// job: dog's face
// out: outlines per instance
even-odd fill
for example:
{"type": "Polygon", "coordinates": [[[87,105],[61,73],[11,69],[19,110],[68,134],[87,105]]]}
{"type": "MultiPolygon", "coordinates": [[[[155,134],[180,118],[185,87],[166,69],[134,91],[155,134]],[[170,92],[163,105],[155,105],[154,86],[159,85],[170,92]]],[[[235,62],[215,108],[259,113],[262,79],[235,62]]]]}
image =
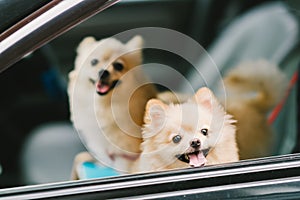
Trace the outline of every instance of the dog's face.
{"type": "Polygon", "coordinates": [[[141,49],[143,41],[140,36],[136,36],[125,44],[113,38],[104,39],[97,42],[94,38],[90,37],[85,38],[79,45],[77,49],[77,55],[74,70],[70,73],[69,78],[73,79],[77,78],[80,82],[80,84],[88,84],[88,88],[95,90],[99,95],[104,96],[108,94],[116,87],[121,84],[120,78],[127,72],[134,67],[141,64],[142,60],[141,49]]]}
{"type": "Polygon", "coordinates": [[[208,88],[201,88],[189,102],[176,105],[167,105],[156,99],[150,100],[147,104],[145,118],[145,125],[143,131],[143,137],[144,141],[142,145],[143,152],[151,154],[159,155],[162,163],[167,165],[175,162],[179,160],[187,164],[185,166],[199,167],[205,165],[206,160],[205,158],[211,148],[213,148],[218,139],[221,127],[219,126],[224,118],[224,111],[219,105],[212,93],[208,88]]]}

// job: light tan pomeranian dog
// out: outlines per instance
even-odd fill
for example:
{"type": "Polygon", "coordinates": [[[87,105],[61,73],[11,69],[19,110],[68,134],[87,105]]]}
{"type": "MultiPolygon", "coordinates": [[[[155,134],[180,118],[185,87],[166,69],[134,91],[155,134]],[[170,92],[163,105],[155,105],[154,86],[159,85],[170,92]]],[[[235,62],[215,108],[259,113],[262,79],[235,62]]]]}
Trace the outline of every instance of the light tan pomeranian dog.
{"type": "Polygon", "coordinates": [[[204,87],[199,89],[195,95],[185,103],[179,104],[172,104],[168,105],[157,99],[152,99],[147,103],[144,121],[145,122],[142,133],[144,141],[141,146],[142,152],[140,157],[136,162],[132,170],[132,173],[157,171],[180,168],[195,167],[200,167],[205,165],[209,165],[239,161],[235,135],[235,121],[231,115],[226,114],[225,110],[219,103],[213,94],[209,89],[204,87]]]}
{"type": "MultiPolygon", "coordinates": [[[[141,68],[136,67],[142,63],[142,53],[141,51],[143,40],[140,36],[136,36],[125,44],[113,38],[109,38],[97,41],[92,37],[85,38],[79,45],[77,49],[77,56],[75,62],[75,68],[69,74],[68,94],[69,96],[71,120],[79,133],[92,156],[87,153],[79,156],[75,161],[75,165],[83,161],[95,158],[104,164],[122,172],[128,172],[133,162],[138,156],[140,152],[141,134],[141,127],[143,123],[143,118],[145,106],[149,99],[156,97],[156,90],[154,86],[148,82],[141,68]]],[[[75,174],[72,178],[76,178],[75,174]]]]}
{"type": "Polygon", "coordinates": [[[274,133],[272,133],[271,126],[267,123],[268,114],[273,107],[283,98],[287,84],[287,79],[283,72],[281,72],[277,66],[265,60],[254,61],[244,62],[235,67],[225,75],[224,82],[226,93],[226,102],[223,102],[227,110],[237,121],[237,140],[240,159],[248,159],[268,156],[272,155],[272,149],[274,146],[274,133]]]}

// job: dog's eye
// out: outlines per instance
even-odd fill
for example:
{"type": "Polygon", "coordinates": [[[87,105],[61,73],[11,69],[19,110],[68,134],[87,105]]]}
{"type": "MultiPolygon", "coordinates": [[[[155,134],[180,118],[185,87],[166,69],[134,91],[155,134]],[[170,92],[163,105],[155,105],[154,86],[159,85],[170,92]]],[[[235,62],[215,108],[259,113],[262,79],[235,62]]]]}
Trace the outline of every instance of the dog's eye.
{"type": "Polygon", "coordinates": [[[116,71],[122,71],[124,67],[122,63],[116,62],[112,64],[114,65],[113,66],[116,71]]]}
{"type": "Polygon", "coordinates": [[[177,136],[174,136],[172,140],[173,140],[174,143],[179,143],[181,140],[182,139],[180,135],[175,135],[177,136]]]}
{"type": "Polygon", "coordinates": [[[98,64],[99,60],[97,59],[92,59],[91,61],[91,65],[94,66],[96,66],[98,64]]]}
{"type": "Polygon", "coordinates": [[[203,128],[202,130],[201,128],[201,133],[205,136],[207,136],[208,132],[208,129],[207,128],[203,128]]]}

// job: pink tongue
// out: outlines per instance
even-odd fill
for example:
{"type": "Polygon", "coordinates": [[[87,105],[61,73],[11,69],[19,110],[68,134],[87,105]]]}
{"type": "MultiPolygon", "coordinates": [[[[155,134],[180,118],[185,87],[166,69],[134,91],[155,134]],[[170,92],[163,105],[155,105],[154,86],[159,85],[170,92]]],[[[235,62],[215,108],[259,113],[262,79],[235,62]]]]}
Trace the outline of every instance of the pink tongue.
{"type": "Polygon", "coordinates": [[[190,166],[197,167],[199,167],[204,166],[207,160],[206,159],[202,152],[201,152],[197,154],[192,154],[188,155],[189,157],[190,163],[189,161],[190,166]]]}
{"type": "Polygon", "coordinates": [[[110,88],[108,85],[104,84],[102,84],[98,82],[96,87],[97,91],[98,92],[102,93],[106,93],[110,88]]]}

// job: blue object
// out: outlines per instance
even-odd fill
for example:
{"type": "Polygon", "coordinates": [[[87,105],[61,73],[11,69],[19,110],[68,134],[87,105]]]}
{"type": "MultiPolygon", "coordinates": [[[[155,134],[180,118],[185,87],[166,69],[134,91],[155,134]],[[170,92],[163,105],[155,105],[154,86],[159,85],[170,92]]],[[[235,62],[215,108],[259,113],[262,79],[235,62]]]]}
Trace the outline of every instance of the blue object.
{"type": "Polygon", "coordinates": [[[66,94],[65,93],[66,89],[64,84],[61,79],[59,72],[56,68],[52,67],[48,69],[41,74],[41,78],[44,88],[46,92],[49,96],[50,97],[54,99],[64,99],[66,94]]]}
{"type": "Polygon", "coordinates": [[[88,179],[97,178],[110,177],[120,175],[117,171],[111,168],[104,166],[102,166],[96,163],[90,162],[85,162],[80,165],[78,170],[79,178],[82,179],[88,179]]]}

